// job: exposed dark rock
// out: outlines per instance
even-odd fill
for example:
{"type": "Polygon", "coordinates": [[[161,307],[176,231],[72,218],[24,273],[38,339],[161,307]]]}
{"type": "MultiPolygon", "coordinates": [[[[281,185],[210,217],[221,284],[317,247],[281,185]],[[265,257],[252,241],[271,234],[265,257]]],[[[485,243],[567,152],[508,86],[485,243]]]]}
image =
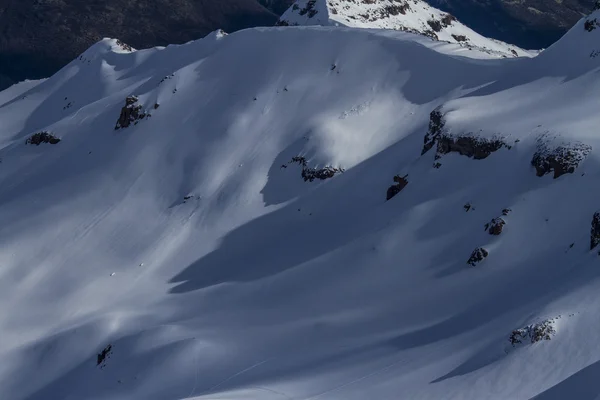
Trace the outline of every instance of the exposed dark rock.
{"type": "Polygon", "coordinates": [[[42,143],[56,144],[60,142],[60,139],[55,136],[52,134],[46,131],[42,131],[34,134],[29,138],[27,139],[25,143],[28,144],[39,145],[42,143]]]}
{"type": "Polygon", "coordinates": [[[453,136],[442,134],[437,137],[437,144],[436,159],[440,158],[443,155],[451,152],[455,152],[468,157],[476,159],[484,159],[494,152],[505,146],[508,147],[504,141],[500,139],[492,139],[480,138],[472,136],[453,136]]]}
{"type": "Polygon", "coordinates": [[[544,340],[551,340],[551,337],[557,333],[553,325],[553,320],[544,320],[544,321],[526,326],[526,327],[514,330],[509,337],[509,341],[513,347],[519,344],[528,343],[532,344],[544,340]]]}
{"type": "Polygon", "coordinates": [[[597,28],[598,25],[597,20],[597,19],[593,18],[595,19],[587,20],[585,21],[584,26],[585,30],[589,32],[590,32],[597,28]]]}
{"type": "Polygon", "coordinates": [[[452,34],[452,37],[458,42],[463,42],[468,41],[468,38],[464,35],[458,35],[452,34]]]}
{"type": "Polygon", "coordinates": [[[475,266],[485,259],[489,254],[489,253],[486,249],[479,247],[481,248],[476,248],[472,253],[470,257],[466,263],[472,266],[475,266]]]}
{"type": "Polygon", "coordinates": [[[129,45],[125,43],[118,39],[117,39],[116,43],[122,50],[130,52],[134,51],[134,49],[129,45]]]}
{"type": "Polygon", "coordinates": [[[590,249],[594,249],[599,243],[600,245],[600,212],[595,212],[592,219],[590,235],[590,249]]]}
{"type": "Polygon", "coordinates": [[[112,350],[112,346],[110,343],[109,345],[105,347],[102,351],[102,352],[97,355],[97,364],[98,366],[102,364],[110,354],[112,350]]]}
{"type": "Polygon", "coordinates": [[[493,219],[488,223],[486,223],[485,228],[486,232],[487,230],[490,235],[499,235],[502,233],[505,222],[502,218],[498,217],[493,219]]]}
{"type": "Polygon", "coordinates": [[[468,212],[472,210],[474,211],[475,209],[472,205],[471,203],[466,203],[463,207],[466,213],[467,212],[468,212]]]}
{"type": "Polygon", "coordinates": [[[408,175],[403,176],[396,175],[393,179],[396,183],[388,188],[386,196],[386,201],[389,200],[395,196],[406,187],[408,183],[407,179],[408,175]]]}
{"type": "Polygon", "coordinates": [[[430,118],[428,131],[425,136],[424,141],[424,145],[422,151],[422,155],[431,149],[434,145],[438,136],[443,132],[445,123],[444,117],[441,110],[441,107],[438,107],[430,113],[430,118]]]}
{"type": "Polygon", "coordinates": [[[428,20],[427,23],[431,28],[434,32],[439,32],[441,31],[443,27],[441,22],[437,20],[428,20]]]}
{"type": "Polygon", "coordinates": [[[506,208],[502,210],[502,215],[504,216],[506,216],[511,212],[513,211],[509,208],[506,208]]]}
{"type": "Polygon", "coordinates": [[[559,146],[552,148],[547,145],[543,140],[539,140],[537,150],[532,158],[531,165],[535,167],[537,176],[540,177],[554,171],[554,179],[555,179],[567,173],[573,173],[575,170],[588,155],[591,151],[591,146],[577,142],[559,146]]]}
{"type": "Polygon", "coordinates": [[[137,96],[128,96],[126,99],[126,104],[121,110],[119,118],[116,124],[115,129],[116,130],[129,127],[131,123],[135,124],[140,120],[148,116],[150,116],[142,111],[142,106],[137,103],[138,99],[137,96]]]}
{"type": "Polygon", "coordinates": [[[302,166],[302,171],[301,175],[305,182],[307,181],[312,182],[316,179],[323,180],[331,178],[335,176],[336,174],[345,172],[344,168],[330,166],[326,166],[322,168],[314,168],[308,166],[305,157],[301,156],[294,156],[288,164],[294,163],[298,164],[302,166]]]}

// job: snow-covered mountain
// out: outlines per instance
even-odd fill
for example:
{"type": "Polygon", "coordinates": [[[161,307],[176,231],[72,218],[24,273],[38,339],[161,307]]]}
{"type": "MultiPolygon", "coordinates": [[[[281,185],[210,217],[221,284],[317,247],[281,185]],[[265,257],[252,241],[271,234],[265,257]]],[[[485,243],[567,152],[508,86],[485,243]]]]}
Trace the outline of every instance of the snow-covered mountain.
{"type": "Polygon", "coordinates": [[[578,23],[563,39],[534,58],[474,59],[464,47],[405,32],[334,27],[290,27],[251,29],[227,35],[220,31],[188,44],[137,51],[114,39],[100,41],[48,80],[20,83],[0,93],[0,357],[0,394],[9,400],[342,399],[593,399],[599,392],[600,349],[594,333],[600,330],[599,215],[600,142],[599,127],[600,12],[578,23]]]}
{"type": "Polygon", "coordinates": [[[496,57],[531,57],[535,52],[523,50],[516,46],[482,36],[461,23],[452,15],[441,11],[431,6],[425,0],[298,0],[279,18],[278,25],[304,26],[308,25],[337,26],[390,29],[406,31],[421,34],[436,40],[459,44],[470,50],[484,52],[496,57]]]}

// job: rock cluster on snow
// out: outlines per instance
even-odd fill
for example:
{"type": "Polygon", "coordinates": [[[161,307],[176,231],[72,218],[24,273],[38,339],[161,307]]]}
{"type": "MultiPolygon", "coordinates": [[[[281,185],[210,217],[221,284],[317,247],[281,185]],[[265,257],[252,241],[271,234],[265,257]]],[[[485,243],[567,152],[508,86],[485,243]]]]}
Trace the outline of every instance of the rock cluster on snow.
{"type": "Polygon", "coordinates": [[[493,219],[490,222],[485,224],[485,228],[484,229],[491,235],[496,235],[496,236],[501,234],[506,223],[502,218],[498,217],[493,219]]]}
{"type": "Polygon", "coordinates": [[[599,243],[600,245],[600,212],[595,212],[592,219],[590,234],[590,250],[595,248],[599,243]]]}
{"type": "Polygon", "coordinates": [[[408,183],[408,178],[407,180],[408,175],[402,176],[396,175],[393,179],[396,183],[388,188],[386,196],[386,201],[389,200],[395,196],[406,187],[408,183]]]}
{"type": "Polygon", "coordinates": [[[557,333],[554,327],[554,319],[549,319],[536,323],[535,323],[519,329],[513,330],[509,338],[510,343],[514,347],[520,344],[526,343],[530,343],[532,344],[544,340],[551,340],[551,337],[557,333]]]}
{"type": "MultiPolygon", "coordinates": [[[[336,174],[345,172],[344,168],[330,166],[326,166],[322,168],[316,168],[308,166],[307,161],[304,156],[295,156],[287,163],[290,164],[295,163],[301,165],[302,171],[301,175],[305,182],[307,181],[312,182],[316,179],[323,180],[328,179],[334,177],[336,174]]],[[[284,164],[282,167],[286,167],[284,164]]]]}
{"type": "Polygon", "coordinates": [[[467,262],[467,264],[472,265],[470,266],[475,266],[484,260],[489,254],[489,253],[485,248],[479,247],[474,250],[471,255],[467,262]]]}
{"type": "Polygon", "coordinates": [[[138,121],[150,115],[142,111],[142,105],[138,104],[138,97],[133,95],[126,98],[126,104],[121,110],[120,115],[115,127],[115,131],[121,128],[127,128],[132,123],[137,124],[138,121]]]}
{"type": "Polygon", "coordinates": [[[118,39],[117,38],[116,43],[123,51],[131,52],[134,51],[134,48],[118,39]]]}
{"type": "Polygon", "coordinates": [[[554,171],[554,179],[555,179],[566,173],[573,173],[575,170],[588,155],[591,151],[592,147],[580,142],[573,142],[556,146],[552,146],[545,141],[544,138],[538,140],[537,149],[532,159],[531,164],[536,170],[536,175],[540,177],[554,171]]]}
{"type": "Polygon", "coordinates": [[[435,159],[439,159],[444,155],[453,152],[475,159],[485,159],[492,153],[503,147],[511,148],[504,141],[502,138],[493,138],[489,139],[468,135],[454,136],[447,134],[441,134],[437,136],[437,147],[435,159]]]}
{"type": "Polygon", "coordinates": [[[40,145],[42,143],[56,144],[60,142],[60,139],[52,134],[46,131],[42,131],[34,134],[26,140],[26,144],[40,145]]]}

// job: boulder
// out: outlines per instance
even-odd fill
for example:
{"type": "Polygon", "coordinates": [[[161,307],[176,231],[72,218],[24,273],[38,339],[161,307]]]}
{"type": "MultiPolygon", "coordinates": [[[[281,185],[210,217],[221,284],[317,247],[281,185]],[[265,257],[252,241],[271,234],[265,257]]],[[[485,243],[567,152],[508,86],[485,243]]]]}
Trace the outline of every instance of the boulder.
{"type": "Polygon", "coordinates": [[[490,235],[499,235],[502,233],[505,222],[502,218],[498,217],[493,219],[488,223],[486,223],[485,228],[486,232],[487,230],[490,235]]]}
{"type": "Polygon", "coordinates": [[[396,175],[393,179],[396,183],[388,188],[386,196],[386,201],[389,200],[398,194],[398,193],[404,189],[408,183],[407,179],[408,175],[406,175],[402,177],[398,175],[396,175]]]}
{"type": "Polygon", "coordinates": [[[481,247],[479,247],[474,250],[471,255],[467,262],[467,264],[472,265],[470,266],[475,266],[484,260],[489,254],[489,252],[485,249],[481,247]]]}

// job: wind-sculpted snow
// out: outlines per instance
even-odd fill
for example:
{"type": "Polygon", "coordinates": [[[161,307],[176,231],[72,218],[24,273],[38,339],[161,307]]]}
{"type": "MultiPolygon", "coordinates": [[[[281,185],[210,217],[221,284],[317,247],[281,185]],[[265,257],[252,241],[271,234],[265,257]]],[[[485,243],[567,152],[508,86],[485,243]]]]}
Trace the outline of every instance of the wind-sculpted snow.
{"type": "Polygon", "coordinates": [[[328,27],[280,27],[247,30],[228,35],[218,32],[184,45],[133,51],[111,39],[100,41],[48,80],[22,83],[0,93],[0,394],[10,400],[87,399],[118,400],[245,399],[485,399],[578,398],[578,390],[595,393],[600,352],[593,332],[600,330],[598,262],[599,159],[598,104],[600,58],[588,57],[598,44],[600,30],[586,31],[582,22],[560,42],[532,59],[481,60],[463,56],[465,48],[405,32],[328,27]],[[532,161],[543,146],[543,160],[569,155],[566,175],[537,177],[532,161]],[[503,138],[501,147],[486,148],[495,138],[503,138]],[[563,316],[544,326],[548,316],[563,316]]]}

